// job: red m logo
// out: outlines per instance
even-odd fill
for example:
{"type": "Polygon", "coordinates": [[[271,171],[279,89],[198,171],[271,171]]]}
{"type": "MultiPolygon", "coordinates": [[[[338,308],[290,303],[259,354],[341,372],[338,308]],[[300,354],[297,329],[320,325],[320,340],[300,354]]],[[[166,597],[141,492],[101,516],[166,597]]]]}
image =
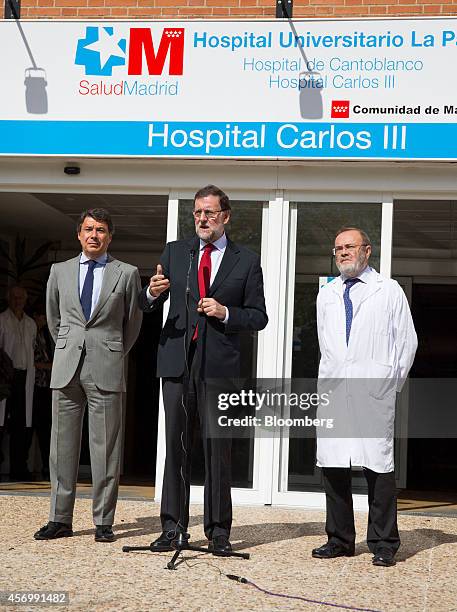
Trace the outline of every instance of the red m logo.
{"type": "Polygon", "coordinates": [[[184,37],[184,28],[164,28],[162,34],[157,52],[155,52],[152,37],[151,29],[147,28],[132,28],[130,31],[128,75],[142,75],[143,51],[146,59],[149,75],[161,75],[163,71],[167,55],[169,54],[169,75],[183,75],[184,37]]]}

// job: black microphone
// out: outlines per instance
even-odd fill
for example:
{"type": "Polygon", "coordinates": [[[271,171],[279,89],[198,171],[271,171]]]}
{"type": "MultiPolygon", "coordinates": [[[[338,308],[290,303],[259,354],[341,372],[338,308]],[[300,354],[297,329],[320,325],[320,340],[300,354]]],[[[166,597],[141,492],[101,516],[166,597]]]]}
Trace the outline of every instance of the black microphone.
{"type": "Polygon", "coordinates": [[[195,256],[196,252],[195,248],[190,250],[189,259],[189,265],[187,273],[186,282],[186,294],[187,296],[190,292],[190,274],[193,261],[193,260],[195,256]]]}
{"type": "Polygon", "coordinates": [[[185,312],[185,323],[184,346],[184,352],[185,370],[188,376],[189,372],[189,368],[187,348],[187,340],[189,332],[189,311],[190,289],[190,274],[193,261],[196,253],[196,249],[191,249],[189,255],[189,264],[188,268],[186,281],[185,302],[186,311],[185,312]]]}

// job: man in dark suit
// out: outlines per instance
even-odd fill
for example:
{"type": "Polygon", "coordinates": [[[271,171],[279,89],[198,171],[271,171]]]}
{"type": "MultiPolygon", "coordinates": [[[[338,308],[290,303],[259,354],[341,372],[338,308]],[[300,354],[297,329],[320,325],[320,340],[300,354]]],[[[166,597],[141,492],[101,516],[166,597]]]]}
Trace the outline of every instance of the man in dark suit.
{"type": "Polygon", "coordinates": [[[262,330],[267,324],[262,273],[259,257],[251,251],[232,242],[225,234],[225,226],[230,218],[230,205],[228,196],[214,185],[208,185],[196,193],[194,200],[194,216],[196,237],[167,244],[155,274],[140,295],[140,305],[145,312],[156,310],[170,295],[170,309],[166,323],[162,331],[158,352],[158,375],[163,378],[163,395],[166,424],[166,457],[161,508],[162,535],[152,544],[153,550],[162,551],[172,550],[172,541],[187,530],[189,514],[190,443],[194,416],[198,413],[202,433],[205,462],[204,531],[214,555],[232,551],[229,539],[232,519],[231,488],[231,439],[208,436],[209,423],[205,397],[205,380],[219,378],[236,378],[243,374],[240,370],[240,333],[262,330]],[[186,332],[186,287],[189,287],[188,327],[186,332]]]}

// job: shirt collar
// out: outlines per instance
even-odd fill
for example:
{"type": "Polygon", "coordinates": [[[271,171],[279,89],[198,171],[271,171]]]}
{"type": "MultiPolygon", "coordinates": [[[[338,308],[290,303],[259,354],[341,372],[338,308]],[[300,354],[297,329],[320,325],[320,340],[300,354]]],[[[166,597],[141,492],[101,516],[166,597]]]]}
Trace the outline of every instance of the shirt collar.
{"type": "MultiPolygon", "coordinates": [[[[108,259],[108,255],[105,251],[105,253],[96,259],[95,260],[98,264],[102,265],[106,265],[108,259]]],[[[80,264],[83,264],[91,260],[90,259],[90,258],[86,256],[84,252],[82,252],[80,258],[80,264]]]]}
{"type": "MultiPolygon", "coordinates": [[[[212,243],[214,247],[218,249],[220,251],[225,249],[227,245],[227,237],[225,233],[226,232],[224,232],[221,237],[214,242],[212,243]]],[[[200,239],[200,250],[203,250],[207,243],[200,239]]]]}
{"type": "MultiPolygon", "coordinates": [[[[357,277],[353,277],[353,278],[357,278],[364,283],[368,283],[368,277],[371,273],[372,271],[371,267],[367,265],[364,269],[357,277]]],[[[342,274],[341,274],[341,279],[343,284],[348,278],[350,278],[342,274]]]]}

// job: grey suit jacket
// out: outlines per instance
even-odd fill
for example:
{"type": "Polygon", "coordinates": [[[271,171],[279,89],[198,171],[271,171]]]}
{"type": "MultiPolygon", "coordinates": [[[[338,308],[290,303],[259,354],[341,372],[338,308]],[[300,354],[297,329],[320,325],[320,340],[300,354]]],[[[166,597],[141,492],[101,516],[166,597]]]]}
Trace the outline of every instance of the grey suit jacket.
{"type": "Polygon", "coordinates": [[[50,387],[56,389],[63,388],[72,380],[77,368],[84,348],[86,352],[85,360],[89,360],[93,381],[101,390],[115,392],[125,391],[124,366],[124,358],[136,341],[141,327],[142,315],[137,303],[137,298],[141,285],[137,268],[109,257],[105,268],[99,300],[90,319],[86,321],[81,308],[79,293],[79,267],[80,255],[72,259],[52,265],[47,286],[47,317],[49,330],[55,342],[55,352],[50,387]]]}

